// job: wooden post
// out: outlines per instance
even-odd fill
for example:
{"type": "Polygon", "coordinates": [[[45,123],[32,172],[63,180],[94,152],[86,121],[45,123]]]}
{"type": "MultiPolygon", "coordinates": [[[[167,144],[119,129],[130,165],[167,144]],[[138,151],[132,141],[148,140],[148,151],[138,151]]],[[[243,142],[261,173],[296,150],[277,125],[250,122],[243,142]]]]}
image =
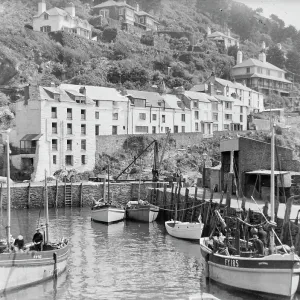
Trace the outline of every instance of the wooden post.
{"type": "Polygon", "coordinates": [[[292,196],[287,199],[285,213],[282,227],[280,239],[283,240],[284,240],[284,231],[286,230],[284,230],[286,226],[285,225],[290,222],[290,218],[291,210],[293,204],[294,198],[294,196],[292,196]]]}
{"type": "Polygon", "coordinates": [[[83,183],[81,183],[80,188],[80,207],[83,207],[83,195],[82,197],[83,189],[83,183]]]}
{"type": "Polygon", "coordinates": [[[226,198],[226,206],[229,208],[231,205],[231,199],[232,189],[233,177],[233,173],[228,173],[227,189],[226,198]]]}
{"type": "Polygon", "coordinates": [[[236,221],[236,225],[235,240],[235,247],[237,251],[237,253],[235,254],[240,255],[240,224],[238,218],[236,221]]]}
{"type": "Polygon", "coordinates": [[[174,194],[174,219],[176,222],[177,218],[177,192],[178,188],[176,185],[174,194]]]}
{"type": "Polygon", "coordinates": [[[28,210],[30,207],[30,198],[31,186],[31,182],[29,182],[28,187],[27,202],[27,206],[26,206],[28,210]]]}
{"type": "Polygon", "coordinates": [[[205,201],[206,192],[206,188],[204,186],[203,189],[202,201],[205,201]]]}
{"type": "Polygon", "coordinates": [[[163,195],[163,210],[164,208],[163,213],[163,217],[165,221],[166,212],[165,210],[166,208],[166,192],[167,186],[168,185],[164,184],[163,195]]]}
{"type": "Polygon", "coordinates": [[[168,215],[168,219],[171,219],[172,217],[172,211],[171,211],[173,207],[174,193],[174,184],[172,181],[171,188],[171,198],[170,202],[168,215]]]}
{"type": "Polygon", "coordinates": [[[182,212],[181,221],[184,222],[185,218],[187,205],[189,196],[189,190],[190,189],[186,188],[184,202],[183,208],[184,210],[182,212]]]}
{"type": "Polygon", "coordinates": [[[242,196],[242,202],[241,207],[244,211],[245,210],[246,198],[245,196],[242,196]]]}
{"type": "Polygon", "coordinates": [[[56,180],[56,187],[55,202],[55,206],[57,209],[58,205],[58,180],[56,180]]]}
{"type": "Polygon", "coordinates": [[[195,206],[194,208],[197,197],[197,185],[195,188],[195,192],[192,204],[192,209],[190,222],[193,222],[194,213],[195,211],[195,206]]]}
{"type": "Polygon", "coordinates": [[[220,200],[219,204],[220,208],[222,204],[223,204],[224,192],[225,191],[222,191],[220,196],[220,200]]]}
{"type": "Polygon", "coordinates": [[[3,214],[2,216],[3,208],[3,198],[2,193],[3,185],[1,182],[0,189],[0,206],[1,214],[0,215],[2,221],[3,219],[3,214]]]}
{"type": "Polygon", "coordinates": [[[106,196],[106,179],[104,176],[103,185],[103,201],[105,204],[106,196]]]}

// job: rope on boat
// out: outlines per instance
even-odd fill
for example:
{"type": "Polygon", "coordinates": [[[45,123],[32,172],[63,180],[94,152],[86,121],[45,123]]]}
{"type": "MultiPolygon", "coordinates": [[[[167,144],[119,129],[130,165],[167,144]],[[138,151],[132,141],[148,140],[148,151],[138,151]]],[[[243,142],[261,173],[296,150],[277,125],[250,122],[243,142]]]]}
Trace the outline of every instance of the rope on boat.
{"type": "MultiPolygon", "coordinates": [[[[206,204],[206,202],[198,205],[183,209],[177,209],[177,211],[183,211],[195,208],[200,207],[206,204]]],[[[174,209],[170,209],[162,208],[160,207],[161,210],[170,211],[176,211],[174,209]]]]}

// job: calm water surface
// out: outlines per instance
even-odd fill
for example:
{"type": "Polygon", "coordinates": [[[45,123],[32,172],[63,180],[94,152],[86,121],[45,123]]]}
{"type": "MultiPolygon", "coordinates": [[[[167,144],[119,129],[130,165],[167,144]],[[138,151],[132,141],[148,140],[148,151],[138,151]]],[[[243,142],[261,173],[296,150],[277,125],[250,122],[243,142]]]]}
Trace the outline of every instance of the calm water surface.
{"type": "MultiPolygon", "coordinates": [[[[0,297],[0,299],[12,300],[16,299],[29,300],[38,300],[117,299],[187,299],[194,294],[209,293],[223,300],[238,300],[271,299],[223,288],[224,287],[205,280],[202,275],[202,262],[198,244],[173,238],[166,233],[163,223],[144,224],[127,221],[107,226],[99,223],[91,222],[89,208],[73,209],[50,209],[50,238],[54,241],[63,237],[68,237],[72,245],[67,271],[56,281],[50,281],[0,297]]],[[[40,216],[40,220],[44,223],[42,210],[20,210],[12,212],[12,233],[14,237],[20,234],[24,236],[26,242],[30,242],[40,216]]],[[[3,238],[5,217],[2,217],[0,233],[3,238]]]]}

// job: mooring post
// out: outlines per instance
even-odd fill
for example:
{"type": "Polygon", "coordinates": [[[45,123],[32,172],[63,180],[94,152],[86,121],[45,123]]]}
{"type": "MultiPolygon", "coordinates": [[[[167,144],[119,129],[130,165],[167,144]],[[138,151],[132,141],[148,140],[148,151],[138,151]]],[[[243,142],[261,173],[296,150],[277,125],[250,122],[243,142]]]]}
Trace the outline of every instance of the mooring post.
{"type": "Polygon", "coordinates": [[[168,219],[170,220],[172,217],[173,199],[174,201],[174,183],[172,183],[171,186],[171,196],[169,208],[168,219]]]}
{"type": "Polygon", "coordinates": [[[163,213],[163,217],[165,221],[165,216],[166,214],[165,215],[166,210],[165,212],[166,206],[166,192],[167,186],[168,185],[164,184],[163,191],[163,210],[164,208],[163,213]]]}
{"type": "Polygon", "coordinates": [[[195,192],[194,197],[192,202],[192,206],[191,217],[190,222],[193,222],[194,214],[195,210],[195,206],[194,208],[196,202],[197,196],[197,185],[195,188],[195,192]]]}
{"type": "Polygon", "coordinates": [[[82,197],[83,189],[83,183],[81,183],[80,186],[80,207],[83,207],[83,195],[82,197]]]}
{"type": "Polygon", "coordinates": [[[0,189],[0,205],[1,215],[0,216],[2,221],[3,219],[2,213],[3,207],[3,201],[2,190],[3,186],[1,182],[0,189]]]}
{"type": "Polygon", "coordinates": [[[290,221],[290,216],[293,203],[294,199],[294,196],[292,196],[287,199],[285,212],[284,219],[281,232],[281,236],[280,237],[282,241],[285,240],[286,242],[286,239],[284,239],[285,225],[289,223],[290,221]]]}
{"type": "Polygon", "coordinates": [[[30,207],[30,198],[31,186],[31,182],[29,182],[28,186],[27,201],[27,205],[26,206],[28,210],[30,207]]]}
{"type": "Polygon", "coordinates": [[[232,193],[233,177],[233,173],[228,173],[227,189],[226,200],[226,206],[229,208],[231,205],[231,197],[232,193]]]}
{"type": "Polygon", "coordinates": [[[56,180],[56,187],[55,202],[55,206],[57,209],[58,205],[58,180],[56,180]]]}
{"type": "Polygon", "coordinates": [[[184,210],[182,212],[181,220],[183,223],[186,215],[186,213],[187,206],[189,195],[189,190],[190,189],[186,188],[184,201],[183,208],[184,210]]]}
{"type": "Polygon", "coordinates": [[[174,212],[174,214],[173,219],[176,220],[177,218],[177,192],[178,188],[176,185],[174,193],[174,204],[172,208],[172,209],[174,212]]]}

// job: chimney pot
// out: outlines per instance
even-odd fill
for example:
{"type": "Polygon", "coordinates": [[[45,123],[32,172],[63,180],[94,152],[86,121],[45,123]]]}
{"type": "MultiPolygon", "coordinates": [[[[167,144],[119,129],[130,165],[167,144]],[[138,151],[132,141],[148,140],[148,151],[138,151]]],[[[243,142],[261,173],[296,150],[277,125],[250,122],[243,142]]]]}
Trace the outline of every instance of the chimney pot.
{"type": "Polygon", "coordinates": [[[237,64],[238,64],[242,63],[243,59],[243,55],[242,51],[239,50],[237,53],[237,64]]]}
{"type": "Polygon", "coordinates": [[[50,86],[53,87],[55,87],[55,83],[53,82],[51,82],[50,86]]]}

